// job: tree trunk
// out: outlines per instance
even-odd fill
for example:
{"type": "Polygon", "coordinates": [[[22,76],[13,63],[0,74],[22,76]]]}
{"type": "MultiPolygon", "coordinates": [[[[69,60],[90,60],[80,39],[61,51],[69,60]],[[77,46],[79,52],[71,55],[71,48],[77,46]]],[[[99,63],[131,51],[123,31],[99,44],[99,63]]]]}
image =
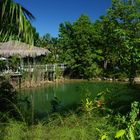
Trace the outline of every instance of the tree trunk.
{"type": "Polygon", "coordinates": [[[105,57],[104,64],[104,70],[108,69],[107,68],[107,65],[108,63],[106,58],[105,57]]]}
{"type": "Polygon", "coordinates": [[[130,66],[130,70],[129,79],[130,85],[136,84],[135,83],[134,79],[136,76],[136,64],[134,62],[133,55],[131,55],[131,59],[130,62],[131,60],[130,66]]]}

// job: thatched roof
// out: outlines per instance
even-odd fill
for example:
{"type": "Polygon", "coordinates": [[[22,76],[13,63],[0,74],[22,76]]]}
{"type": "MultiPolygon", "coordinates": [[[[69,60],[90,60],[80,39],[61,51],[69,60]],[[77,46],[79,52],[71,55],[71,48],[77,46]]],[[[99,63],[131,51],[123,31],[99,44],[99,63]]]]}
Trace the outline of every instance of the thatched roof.
{"type": "Polygon", "coordinates": [[[50,51],[46,49],[33,46],[30,45],[22,42],[14,41],[7,41],[9,42],[0,43],[0,56],[6,57],[15,56],[13,55],[18,55],[23,58],[26,57],[34,57],[44,55],[46,55],[50,53],[50,51]]]}

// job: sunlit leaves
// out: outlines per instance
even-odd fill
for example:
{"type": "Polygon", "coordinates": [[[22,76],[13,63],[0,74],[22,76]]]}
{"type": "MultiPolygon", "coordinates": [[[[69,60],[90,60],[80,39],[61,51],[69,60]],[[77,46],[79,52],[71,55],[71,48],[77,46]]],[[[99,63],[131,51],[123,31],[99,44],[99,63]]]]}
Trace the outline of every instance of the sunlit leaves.
{"type": "Polygon", "coordinates": [[[96,38],[95,28],[93,23],[90,20],[88,16],[82,15],[73,23],[65,22],[65,23],[60,25],[60,35],[59,33],[60,39],[60,45],[63,51],[61,56],[66,63],[70,65],[71,69],[71,73],[77,77],[91,78],[93,75],[97,75],[100,71],[97,64],[97,61],[101,61],[102,57],[101,56],[101,50],[100,50],[95,47],[95,43],[94,38],[96,38]]]}
{"type": "Polygon", "coordinates": [[[120,139],[118,138],[122,138],[125,134],[127,132],[123,129],[120,130],[116,133],[115,138],[120,139]]]}
{"type": "Polygon", "coordinates": [[[1,36],[4,38],[1,38],[1,41],[5,41],[11,39],[9,38],[13,38],[13,36],[17,36],[17,39],[19,39],[31,44],[33,44],[33,34],[32,27],[30,21],[32,19],[34,19],[34,16],[27,10],[20,5],[21,4],[16,3],[12,0],[1,0],[0,3],[0,30],[1,36]]]}

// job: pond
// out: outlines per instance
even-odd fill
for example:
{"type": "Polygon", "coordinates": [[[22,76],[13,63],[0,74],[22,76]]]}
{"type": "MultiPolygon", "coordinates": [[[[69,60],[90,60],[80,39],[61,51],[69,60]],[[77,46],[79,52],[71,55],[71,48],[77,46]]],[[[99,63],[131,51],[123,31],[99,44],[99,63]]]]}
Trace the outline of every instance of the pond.
{"type": "Polygon", "coordinates": [[[133,88],[129,87],[128,84],[124,83],[112,82],[100,82],[82,81],[78,82],[73,82],[57,84],[53,84],[48,86],[45,86],[37,88],[25,89],[20,91],[22,97],[28,97],[29,101],[30,101],[35,115],[39,117],[44,117],[51,112],[56,109],[55,106],[55,104],[60,106],[58,107],[64,110],[75,106],[78,104],[80,104],[81,100],[87,96],[91,96],[93,98],[99,93],[106,90],[107,89],[112,93],[110,94],[115,94],[119,93],[123,95],[123,99],[126,100],[132,97],[128,95],[131,94],[135,92],[133,88]],[[125,96],[125,92],[126,93],[128,94],[126,98],[125,96]]]}

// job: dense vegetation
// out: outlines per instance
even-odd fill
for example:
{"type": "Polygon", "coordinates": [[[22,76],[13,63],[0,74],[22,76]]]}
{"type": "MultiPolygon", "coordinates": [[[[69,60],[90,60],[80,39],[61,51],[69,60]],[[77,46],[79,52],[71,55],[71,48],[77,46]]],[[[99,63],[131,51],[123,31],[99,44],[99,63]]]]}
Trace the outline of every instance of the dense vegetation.
{"type": "Polygon", "coordinates": [[[64,63],[68,65],[68,68],[66,72],[70,77],[77,78],[85,78],[89,79],[95,77],[105,77],[121,79],[124,78],[129,78],[130,82],[133,83],[134,78],[139,75],[139,63],[140,59],[139,57],[140,49],[139,51],[140,39],[140,22],[139,24],[140,16],[139,12],[140,10],[140,0],[112,0],[112,6],[107,10],[107,14],[101,17],[93,23],[87,15],[81,15],[76,21],[72,23],[68,22],[61,23],[59,29],[59,37],[55,38],[48,34],[40,38],[35,28],[31,26],[30,19],[34,18],[32,14],[27,10],[23,7],[11,0],[2,0],[0,10],[2,11],[0,16],[1,18],[0,24],[1,28],[1,40],[5,41],[12,38],[31,43],[34,38],[34,45],[40,47],[44,47],[48,48],[52,53],[46,57],[41,59],[43,63],[64,63]],[[5,29],[5,24],[9,25],[7,25],[5,29]],[[4,17],[8,16],[8,18],[4,17]]]}
{"type": "MultiPolygon", "coordinates": [[[[0,41],[2,42],[11,39],[20,40],[27,43],[34,44],[39,47],[47,47],[52,53],[48,56],[41,59],[43,63],[64,63],[68,65],[66,72],[67,75],[74,78],[85,78],[89,79],[95,77],[124,78],[128,77],[131,84],[134,82],[134,78],[139,75],[140,61],[140,0],[112,0],[112,5],[108,10],[106,16],[101,16],[99,20],[92,22],[87,15],[81,15],[74,23],[67,22],[61,23],[59,29],[59,38],[53,38],[47,34],[43,37],[40,37],[36,31],[32,26],[30,22],[34,17],[28,10],[11,0],[0,0],[0,41]]],[[[94,100],[87,96],[75,110],[69,110],[60,114],[58,112],[52,114],[43,122],[32,122],[31,115],[30,111],[26,114],[25,119],[20,111],[20,102],[25,103],[30,109],[30,102],[27,100],[20,101],[17,97],[17,93],[8,81],[2,81],[0,85],[0,139],[8,140],[13,139],[13,140],[28,139],[73,139],[71,140],[78,139],[84,140],[92,139],[111,140],[115,139],[128,140],[138,140],[140,137],[139,104],[139,94],[134,95],[127,93],[132,97],[133,101],[126,97],[116,98],[121,96],[117,95],[105,94],[109,91],[105,91],[97,95],[94,100]],[[122,98],[128,99],[125,102],[122,98]]]]}
{"type": "Polygon", "coordinates": [[[139,55],[140,51],[139,47],[140,43],[140,22],[139,24],[140,16],[139,12],[140,8],[140,4],[139,0],[126,0],[128,1],[120,0],[113,0],[112,5],[107,11],[106,15],[102,16],[96,21],[92,22],[87,15],[81,15],[76,21],[72,23],[68,22],[61,23],[59,29],[59,38],[54,38],[47,34],[44,36],[39,38],[39,35],[36,39],[36,45],[42,47],[47,47],[52,52],[51,56],[43,61],[53,63],[64,63],[68,64],[69,68],[67,71],[67,74],[72,77],[77,78],[90,78],[98,76],[102,77],[121,78],[119,79],[128,77],[132,84],[134,78],[139,74],[139,62],[140,60],[139,55]]]}
{"type": "Polygon", "coordinates": [[[62,48],[62,55],[61,53],[62,60],[69,64],[71,69],[71,74],[75,76],[76,74],[80,77],[92,77],[99,74],[105,74],[108,76],[119,73],[125,73],[130,79],[134,78],[139,67],[139,57],[140,31],[139,33],[140,26],[139,21],[140,17],[139,12],[140,8],[139,1],[134,1],[128,0],[129,1],[112,0],[112,7],[108,9],[107,16],[101,16],[101,18],[93,23],[90,20],[87,16],[83,15],[75,22],[71,24],[71,23],[67,22],[60,25],[60,35],[59,33],[60,48],[62,48]]]}
{"type": "MultiPolygon", "coordinates": [[[[13,90],[12,86],[7,86],[11,88],[6,87],[5,82],[0,86],[1,92],[1,99],[7,98],[6,101],[10,100],[13,102],[0,102],[5,109],[1,108],[0,121],[0,139],[5,140],[14,139],[12,140],[29,139],[36,139],[41,140],[50,139],[54,140],[63,139],[69,140],[70,139],[74,140],[78,138],[80,140],[84,139],[86,140],[90,139],[97,140],[97,139],[102,140],[107,140],[111,139],[112,140],[116,139],[131,140],[138,140],[140,136],[139,105],[138,101],[140,96],[139,93],[139,87],[133,87],[129,88],[130,92],[124,92],[124,90],[114,94],[107,89],[97,94],[97,95],[94,99],[89,96],[93,93],[85,92],[85,96],[77,106],[72,106],[74,107],[61,110],[57,109],[59,105],[59,101],[56,99],[51,102],[53,111],[47,116],[42,120],[34,116],[32,116],[32,112],[33,106],[30,106],[30,103],[27,104],[27,99],[21,100],[17,99],[17,95],[13,90]],[[22,108],[20,108],[21,103],[24,103],[25,110],[22,108]],[[9,94],[3,95],[8,92],[9,94]],[[34,119],[31,117],[35,117],[34,119]]],[[[5,101],[4,99],[0,101],[5,101]]]]}

